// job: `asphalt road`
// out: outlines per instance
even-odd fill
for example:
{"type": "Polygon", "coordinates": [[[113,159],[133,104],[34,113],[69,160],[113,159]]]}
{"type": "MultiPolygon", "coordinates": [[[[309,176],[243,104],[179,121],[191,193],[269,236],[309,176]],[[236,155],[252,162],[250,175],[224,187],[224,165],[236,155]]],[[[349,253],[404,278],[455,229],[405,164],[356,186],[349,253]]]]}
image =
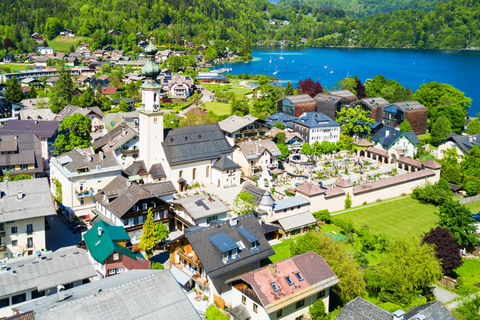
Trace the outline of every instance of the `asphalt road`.
{"type": "Polygon", "coordinates": [[[82,238],[81,234],[74,234],[67,224],[66,220],[60,216],[56,215],[47,217],[48,222],[50,227],[46,232],[46,242],[47,250],[51,250],[54,251],[60,248],[75,245],[79,242],[82,238]]]}

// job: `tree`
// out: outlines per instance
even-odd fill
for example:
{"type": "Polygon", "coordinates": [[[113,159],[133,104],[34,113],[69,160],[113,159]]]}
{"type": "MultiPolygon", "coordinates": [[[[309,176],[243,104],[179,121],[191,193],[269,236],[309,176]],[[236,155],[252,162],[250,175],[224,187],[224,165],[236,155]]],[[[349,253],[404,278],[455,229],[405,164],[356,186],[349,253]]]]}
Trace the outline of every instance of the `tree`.
{"type": "Polygon", "coordinates": [[[94,106],[96,103],[94,94],[93,90],[91,86],[88,86],[85,91],[81,94],[80,98],[80,102],[79,106],[83,108],[90,107],[94,106]]]}
{"type": "Polygon", "coordinates": [[[357,105],[356,107],[352,108],[343,108],[337,112],[336,121],[342,125],[342,133],[351,137],[359,133],[370,133],[370,125],[374,123],[374,121],[371,117],[371,111],[363,110],[361,106],[357,105]]]}
{"type": "Polygon", "coordinates": [[[365,87],[356,75],[355,75],[354,79],[355,79],[356,84],[355,88],[356,94],[359,99],[365,98],[366,96],[366,89],[365,87]]]}
{"type": "Polygon", "coordinates": [[[300,153],[304,155],[312,155],[313,153],[312,149],[309,143],[304,143],[302,146],[300,153]]]}
{"type": "Polygon", "coordinates": [[[404,132],[408,132],[413,131],[411,126],[407,119],[405,119],[400,125],[399,127],[400,131],[404,132]]]}
{"type": "Polygon", "coordinates": [[[375,78],[367,80],[365,84],[366,92],[368,97],[373,97],[380,96],[380,94],[382,90],[388,83],[388,82],[383,75],[379,75],[375,77],[375,78]]]}
{"type": "Polygon", "coordinates": [[[13,42],[10,38],[5,38],[3,41],[3,49],[6,50],[9,48],[11,48],[15,50],[16,48],[13,42]]]}
{"type": "Polygon", "coordinates": [[[164,118],[163,116],[164,128],[174,128],[178,127],[179,123],[181,119],[175,112],[167,112],[169,113],[165,113],[164,118]]]}
{"type": "Polygon", "coordinates": [[[158,241],[162,241],[165,239],[169,237],[170,232],[166,226],[161,222],[159,222],[155,224],[155,230],[157,243],[158,241]]]}
{"type": "Polygon", "coordinates": [[[466,134],[467,133],[470,135],[476,134],[480,134],[480,121],[478,118],[474,118],[467,126],[466,134]]]}
{"type": "Polygon", "coordinates": [[[340,89],[343,90],[348,90],[354,94],[354,95],[358,95],[357,94],[355,89],[357,85],[357,83],[354,78],[350,77],[347,77],[338,82],[338,85],[340,85],[340,89]]]}
{"type": "Polygon", "coordinates": [[[281,144],[285,144],[286,139],[286,135],[285,132],[279,132],[275,135],[274,140],[274,141],[277,145],[281,144]]]}
{"type": "Polygon", "coordinates": [[[207,320],[229,320],[229,317],[226,315],[213,304],[211,304],[206,310],[206,311],[205,315],[207,320]]]}
{"type": "Polygon", "coordinates": [[[325,310],[325,305],[322,299],[316,300],[309,308],[309,313],[311,320],[322,320],[329,319],[329,317],[326,313],[325,310]]]}
{"type": "Polygon", "coordinates": [[[258,78],[257,82],[261,88],[261,86],[263,86],[267,85],[270,81],[269,77],[265,75],[260,75],[258,78]]]}
{"type": "Polygon", "coordinates": [[[55,87],[51,91],[50,99],[49,101],[50,107],[53,113],[59,113],[63,109],[64,105],[68,104],[72,98],[73,83],[71,78],[67,69],[63,68],[60,68],[58,74],[58,79],[55,87]]]}
{"type": "Polygon", "coordinates": [[[451,132],[451,127],[449,119],[445,116],[443,115],[438,118],[437,119],[433,125],[431,131],[431,136],[430,141],[433,145],[438,146],[451,132]]]}
{"type": "Polygon", "coordinates": [[[347,193],[344,206],[346,208],[344,209],[349,209],[351,207],[352,203],[352,202],[351,198],[350,193],[347,192],[347,193]]]}
{"type": "Polygon", "coordinates": [[[435,229],[431,228],[429,232],[425,234],[423,238],[423,242],[434,246],[436,258],[441,262],[442,270],[443,274],[450,274],[454,270],[462,265],[463,262],[460,253],[460,247],[455,239],[448,229],[437,227],[435,229]]]}
{"type": "Polygon", "coordinates": [[[188,114],[183,118],[179,121],[179,127],[191,126],[205,124],[212,123],[216,123],[217,121],[209,115],[207,114],[197,114],[191,113],[189,114],[188,114]]]}
{"type": "Polygon", "coordinates": [[[249,113],[249,109],[248,100],[244,99],[238,99],[235,97],[234,97],[231,104],[231,113],[242,117],[248,114],[249,113]]]}
{"type": "Polygon", "coordinates": [[[294,90],[293,86],[289,80],[288,82],[284,92],[284,96],[294,95],[294,90]]]}
{"type": "Polygon", "coordinates": [[[29,98],[33,99],[37,97],[38,94],[36,88],[34,86],[30,86],[30,91],[28,93],[28,98],[29,98]]]}
{"type": "Polygon", "coordinates": [[[280,160],[286,159],[291,153],[287,145],[283,144],[280,144],[277,146],[279,150],[282,154],[279,157],[280,160]]]}
{"type": "Polygon", "coordinates": [[[465,115],[470,107],[472,102],[472,99],[465,96],[465,94],[459,90],[448,84],[439,83],[435,82],[430,82],[428,83],[422,84],[412,97],[412,99],[419,101],[422,104],[429,109],[429,113],[435,111],[436,107],[440,105],[446,105],[454,107],[458,107],[463,110],[465,115]]]}
{"type": "Polygon", "coordinates": [[[443,115],[443,116],[447,117],[450,122],[452,131],[454,133],[460,134],[464,131],[465,125],[465,110],[459,107],[455,107],[446,105],[440,105],[434,110],[436,111],[428,112],[432,115],[428,117],[431,118],[433,122],[439,117],[443,115]]]}
{"type": "Polygon", "coordinates": [[[150,258],[152,256],[154,251],[157,244],[157,235],[153,217],[152,209],[150,208],[148,211],[147,218],[143,225],[143,233],[140,239],[139,248],[145,251],[146,258],[150,258]]]}
{"type": "Polygon", "coordinates": [[[468,197],[473,196],[477,194],[478,192],[477,188],[477,184],[473,181],[468,181],[470,182],[465,183],[465,190],[467,194],[468,197]]]}
{"type": "Polygon", "coordinates": [[[72,114],[74,115],[67,116],[59,126],[59,132],[64,132],[57,136],[54,145],[55,149],[54,154],[59,155],[72,150],[76,148],[76,147],[83,148],[89,147],[91,145],[90,141],[91,139],[90,135],[91,129],[91,120],[87,117],[80,114],[72,114]]]}
{"type": "Polygon", "coordinates": [[[275,122],[277,123],[274,123],[273,127],[283,130],[285,129],[285,124],[280,122],[275,122]]]}
{"type": "Polygon", "coordinates": [[[311,96],[312,98],[318,94],[323,92],[323,89],[319,81],[315,82],[310,78],[308,78],[304,80],[300,80],[297,84],[297,92],[300,94],[307,94],[311,96]]]}
{"type": "Polygon", "coordinates": [[[465,206],[456,201],[449,200],[442,205],[436,213],[439,217],[440,221],[436,223],[442,228],[448,229],[457,240],[458,244],[461,246],[472,246],[478,244],[478,239],[476,233],[476,229],[475,220],[471,218],[471,211],[465,206]]]}
{"type": "Polygon", "coordinates": [[[462,302],[457,308],[453,310],[452,315],[458,320],[480,320],[480,316],[479,312],[480,308],[480,296],[477,295],[470,299],[468,299],[462,302]]]}
{"type": "Polygon", "coordinates": [[[24,94],[22,90],[19,88],[21,87],[16,77],[14,77],[6,81],[7,86],[6,90],[5,97],[7,100],[15,103],[19,103],[24,98],[24,94]]]}
{"type": "Polygon", "coordinates": [[[58,18],[50,17],[48,17],[45,24],[44,32],[48,39],[51,40],[57,36],[57,35],[61,29],[62,28],[60,20],[58,18]]]}
{"type": "Polygon", "coordinates": [[[234,212],[235,212],[240,215],[254,213],[256,209],[253,199],[252,194],[242,191],[235,198],[233,204],[234,212]]]}

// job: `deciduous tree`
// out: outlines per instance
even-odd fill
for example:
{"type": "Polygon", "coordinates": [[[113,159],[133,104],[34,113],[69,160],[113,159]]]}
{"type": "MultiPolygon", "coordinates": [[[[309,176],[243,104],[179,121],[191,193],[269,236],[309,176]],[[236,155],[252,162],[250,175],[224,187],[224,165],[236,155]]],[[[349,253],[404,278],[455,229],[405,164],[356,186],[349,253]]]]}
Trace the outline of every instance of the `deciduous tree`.
{"type": "Polygon", "coordinates": [[[404,132],[408,132],[412,131],[412,128],[410,124],[406,118],[400,125],[399,127],[400,131],[404,132]]]}
{"type": "Polygon", "coordinates": [[[158,241],[162,241],[165,239],[169,237],[170,232],[166,226],[160,221],[161,222],[159,222],[155,224],[155,229],[157,243],[158,241]]]}
{"type": "Polygon", "coordinates": [[[466,114],[472,103],[472,99],[465,96],[464,92],[463,92],[448,84],[441,83],[435,82],[431,82],[422,84],[412,97],[414,99],[418,101],[422,104],[429,109],[429,113],[434,111],[437,106],[442,105],[446,105],[454,107],[458,107],[462,109],[466,114]]]}
{"type": "Polygon", "coordinates": [[[423,238],[423,242],[434,246],[435,252],[437,259],[441,262],[442,270],[443,274],[449,274],[455,269],[461,266],[463,262],[460,253],[460,247],[457,242],[456,238],[451,234],[449,230],[441,227],[436,227],[435,229],[431,228],[429,232],[425,234],[423,238]]]}
{"type": "Polygon", "coordinates": [[[356,134],[363,133],[370,133],[370,125],[374,123],[374,121],[371,117],[371,112],[364,110],[359,105],[353,108],[344,108],[337,112],[336,119],[342,126],[342,133],[351,137],[356,134]]]}
{"type": "Polygon", "coordinates": [[[319,93],[323,93],[323,89],[322,86],[319,81],[315,82],[310,78],[308,78],[304,80],[300,80],[297,84],[297,92],[300,94],[307,94],[311,96],[312,98],[319,93]]]}
{"type": "Polygon", "coordinates": [[[247,192],[240,192],[235,198],[233,203],[234,211],[235,212],[240,215],[248,214],[253,213],[255,212],[256,208],[254,204],[253,198],[251,194],[247,192]]]}
{"type": "Polygon", "coordinates": [[[439,212],[436,212],[440,219],[437,223],[440,227],[448,229],[457,240],[458,244],[461,246],[472,246],[478,244],[478,238],[476,234],[476,229],[475,220],[471,218],[471,211],[465,206],[456,201],[449,200],[451,201],[446,202],[439,208],[439,212]]]}
{"type": "Polygon", "coordinates": [[[150,207],[148,211],[147,218],[143,225],[143,233],[141,236],[139,245],[140,249],[144,250],[147,258],[150,258],[153,254],[154,251],[157,244],[157,235],[154,223],[153,214],[150,207]]]}
{"type": "Polygon", "coordinates": [[[72,114],[74,115],[67,116],[59,126],[59,132],[62,132],[57,137],[54,144],[55,149],[54,154],[59,155],[72,150],[77,147],[84,148],[91,146],[90,140],[91,140],[90,134],[91,130],[91,120],[81,114],[72,114]]]}
{"type": "Polygon", "coordinates": [[[317,300],[309,307],[309,311],[310,319],[313,320],[324,320],[329,319],[329,316],[326,314],[325,309],[325,305],[323,301],[324,300],[317,300]]]}
{"type": "Polygon", "coordinates": [[[434,123],[431,130],[431,136],[430,141],[433,145],[437,146],[452,132],[451,129],[451,125],[449,119],[445,116],[443,115],[438,118],[437,119],[434,123]]]}

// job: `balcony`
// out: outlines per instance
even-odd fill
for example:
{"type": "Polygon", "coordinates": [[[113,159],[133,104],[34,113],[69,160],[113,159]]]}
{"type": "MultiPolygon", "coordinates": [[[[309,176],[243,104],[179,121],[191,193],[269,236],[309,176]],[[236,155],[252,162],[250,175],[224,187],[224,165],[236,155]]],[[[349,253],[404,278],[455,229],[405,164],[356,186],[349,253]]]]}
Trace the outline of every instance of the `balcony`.
{"type": "Polygon", "coordinates": [[[193,265],[198,268],[202,267],[202,265],[199,259],[198,258],[196,259],[192,256],[191,256],[181,249],[177,247],[176,252],[179,256],[193,265]]]}
{"type": "Polygon", "coordinates": [[[75,192],[75,196],[78,198],[82,198],[90,196],[93,196],[94,191],[93,191],[92,187],[91,189],[78,192],[75,192]]]}
{"type": "Polygon", "coordinates": [[[126,150],[121,150],[121,154],[139,154],[139,149],[124,149],[126,150]]]}
{"type": "Polygon", "coordinates": [[[191,278],[196,282],[202,286],[205,287],[209,285],[209,281],[203,278],[194,270],[192,270],[180,264],[173,264],[173,268],[174,267],[180,270],[191,278]]]}
{"type": "Polygon", "coordinates": [[[0,244],[0,251],[6,251],[6,245],[4,244],[0,244]]]}
{"type": "Polygon", "coordinates": [[[1,230],[0,233],[0,237],[5,237],[6,233],[5,230],[1,230]]]}

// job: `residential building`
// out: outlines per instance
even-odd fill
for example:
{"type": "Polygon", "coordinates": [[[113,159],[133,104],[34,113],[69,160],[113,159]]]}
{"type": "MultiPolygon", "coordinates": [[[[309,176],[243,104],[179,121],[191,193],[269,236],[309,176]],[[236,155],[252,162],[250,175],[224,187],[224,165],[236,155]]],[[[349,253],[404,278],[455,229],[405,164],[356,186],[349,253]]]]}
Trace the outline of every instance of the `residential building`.
{"type": "Polygon", "coordinates": [[[351,104],[352,107],[358,105],[360,105],[364,110],[369,111],[370,111],[371,115],[371,118],[378,122],[382,123],[383,119],[383,109],[391,105],[388,101],[381,97],[370,97],[368,98],[364,98],[357,101],[351,104]]]}
{"type": "Polygon", "coordinates": [[[223,309],[225,305],[232,305],[232,287],[224,282],[225,281],[256,269],[260,266],[262,260],[274,254],[273,250],[263,235],[263,229],[254,216],[250,214],[234,218],[227,222],[219,221],[211,221],[209,227],[196,226],[185,230],[185,234],[169,242],[171,270],[178,282],[182,285],[189,287],[195,287],[208,297],[210,301],[215,301],[217,305],[223,309]]]}
{"type": "Polygon", "coordinates": [[[122,168],[126,168],[133,164],[137,159],[139,155],[139,141],[138,132],[125,123],[122,123],[94,142],[93,145],[97,151],[101,151],[105,153],[109,152],[113,152],[122,168]]]}
{"type": "Polygon", "coordinates": [[[50,54],[54,54],[54,49],[51,47],[38,47],[37,49],[37,53],[44,55],[50,54]]]}
{"type": "MultiPolygon", "coordinates": [[[[45,69],[47,68],[37,69],[38,68],[31,70],[23,70],[14,73],[0,74],[0,81],[4,82],[9,79],[16,77],[19,81],[25,78],[31,77],[37,79],[41,77],[50,77],[57,76],[57,69],[45,69]]],[[[86,72],[86,70],[78,68],[72,68],[68,70],[71,76],[79,75],[84,72],[86,72]]],[[[43,59],[41,63],[46,65],[48,58],[46,57],[42,57],[43,59]]]]}
{"type": "Polygon", "coordinates": [[[32,304],[38,303],[40,297],[49,296],[58,297],[56,296],[58,286],[65,288],[73,288],[89,282],[96,275],[95,270],[86,251],[82,249],[73,247],[69,247],[60,249],[54,252],[45,252],[37,251],[36,254],[26,257],[12,259],[1,265],[0,274],[0,316],[12,315],[17,309],[19,303],[32,300],[32,304]]]}
{"type": "Polygon", "coordinates": [[[266,118],[266,123],[269,127],[273,127],[277,122],[284,124],[285,128],[288,128],[293,129],[293,121],[297,119],[296,117],[289,115],[285,113],[278,112],[273,114],[266,118]]]}
{"type": "MultiPolygon", "coordinates": [[[[160,164],[153,164],[149,171],[147,168],[143,160],[138,160],[133,162],[130,166],[123,170],[123,175],[127,177],[129,180],[137,182],[140,184],[151,183],[162,182],[166,181],[166,175],[162,165],[160,164]]],[[[170,183],[173,189],[171,194],[167,195],[162,195],[163,199],[168,201],[173,199],[173,194],[177,192],[172,183],[170,183]]]]}
{"type": "Polygon", "coordinates": [[[150,269],[152,263],[139,252],[134,252],[126,247],[130,239],[128,234],[123,226],[111,226],[101,220],[84,234],[83,238],[88,251],[94,262],[96,272],[103,278],[108,277],[135,269],[150,269]]]}
{"type": "Polygon", "coordinates": [[[246,192],[252,195],[252,199],[259,215],[264,215],[271,211],[274,204],[275,200],[272,196],[270,191],[260,188],[255,185],[251,183],[245,183],[243,187],[242,192],[246,192]]]}
{"type": "Polygon", "coordinates": [[[272,207],[272,210],[267,212],[267,214],[261,216],[262,220],[267,224],[275,224],[281,226],[280,235],[289,237],[296,234],[306,232],[308,227],[311,226],[316,225],[316,220],[310,212],[310,202],[307,198],[300,196],[290,197],[280,200],[275,201],[272,207]]]}
{"type": "MultiPolygon", "coordinates": [[[[87,75],[82,75],[84,76],[80,76],[77,80],[73,81],[73,84],[77,85],[86,86],[91,85],[92,79],[87,75]]],[[[76,59],[76,58],[77,57],[73,58],[76,59]]]]}
{"type": "Polygon", "coordinates": [[[224,220],[228,218],[228,214],[230,210],[221,200],[214,196],[202,195],[195,195],[197,196],[186,197],[171,201],[170,202],[173,206],[173,210],[175,221],[175,229],[182,231],[195,225],[206,226],[208,225],[210,221],[217,220],[224,220]]]}
{"type": "Polygon", "coordinates": [[[75,36],[74,32],[72,30],[68,29],[64,29],[60,31],[59,35],[62,37],[71,37],[75,36]]]}
{"type": "Polygon", "coordinates": [[[281,319],[297,320],[309,318],[309,307],[315,302],[319,300],[324,303],[325,311],[329,312],[330,289],[340,281],[323,257],[311,251],[267,266],[236,277],[227,281],[232,287],[232,308],[230,312],[238,320],[238,315],[242,315],[242,319],[260,320],[281,319]]]}
{"type": "Polygon", "coordinates": [[[0,259],[8,259],[25,255],[32,255],[35,250],[45,250],[46,246],[45,237],[45,217],[56,214],[47,178],[0,182],[0,204],[1,208],[0,223],[0,259]]]}
{"type": "Polygon", "coordinates": [[[19,119],[20,117],[20,113],[22,109],[22,105],[18,105],[9,101],[5,98],[1,96],[0,97],[0,126],[4,126],[7,121],[12,120],[19,119]]]}
{"type": "Polygon", "coordinates": [[[75,57],[67,57],[66,60],[65,65],[68,66],[73,67],[78,65],[79,63],[78,59],[75,57]]]}
{"type": "Polygon", "coordinates": [[[341,124],[337,123],[331,118],[322,113],[311,112],[307,112],[299,116],[298,120],[294,120],[294,126],[293,130],[301,135],[305,142],[312,144],[317,141],[321,143],[325,141],[332,143],[336,143],[340,138],[341,124]]]}
{"type": "Polygon", "coordinates": [[[92,147],[83,149],[77,148],[60,156],[50,158],[50,181],[52,195],[61,195],[62,201],[66,215],[72,222],[74,213],[78,217],[92,217],[92,210],[95,207],[94,194],[99,191],[107,185],[121,173],[122,167],[118,164],[114,152],[95,154],[92,147]],[[57,190],[57,185],[61,186],[61,190],[57,190]]]}
{"type": "Polygon", "coordinates": [[[13,54],[6,54],[3,59],[4,64],[5,63],[8,63],[15,62],[15,58],[13,54]]]}
{"type": "Polygon", "coordinates": [[[177,285],[170,271],[166,270],[132,270],[132,271],[86,284],[82,286],[59,292],[58,296],[50,296],[41,298],[34,302],[17,307],[18,312],[34,311],[36,319],[52,320],[65,319],[85,319],[108,320],[112,319],[133,320],[159,319],[166,320],[188,319],[197,320],[201,319],[181,288],[177,285]]]}
{"type": "Polygon", "coordinates": [[[305,143],[305,139],[297,132],[291,132],[291,130],[283,130],[276,128],[272,128],[272,129],[268,134],[271,138],[275,138],[276,135],[281,132],[285,134],[285,143],[292,154],[293,153],[300,153],[303,143],[305,143]]]}
{"type": "Polygon", "coordinates": [[[241,117],[233,115],[218,123],[220,127],[225,134],[230,144],[233,145],[240,141],[251,139],[260,139],[264,138],[270,127],[266,123],[266,121],[252,116],[248,115],[241,117]]]}
{"type": "Polygon", "coordinates": [[[81,114],[86,117],[90,119],[92,124],[91,132],[98,132],[102,131],[103,127],[103,122],[104,114],[99,107],[88,107],[82,108],[72,105],[67,105],[59,112],[58,117],[61,121],[62,120],[71,115],[76,114],[81,114]]]}
{"type": "Polygon", "coordinates": [[[29,120],[46,121],[50,121],[55,120],[57,115],[52,112],[51,109],[47,108],[45,109],[24,109],[20,111],[20,119],[23,120],[29,120]]]}
{"type": "Polygon", "coordinates": [[[451,148],[455,149],[458,156],[458,162],[460,162],[467,156],[471,149],[475,145],[480,145],[480,134],[470,135],[460,135],[452,133],[447,136],[447,137],[438,147],[438,159],[442,159],[445,155],[446,150],[451,148]]]}
{"type": "Polygon", "coordinates": [[[43,86],[42,82],[38,81],[37,79],[31,78],[26,78],[21,80],[20,79],[20,83],[22,87],[36,87],[34,88],[39,89],[43,88],[43,86]]]}
{"type": "Polygon", "coordinates": [[[121,175],[118,175],[95,195],[95,213],[98,215],[103,215],[115,225],[124,227],[131,239],[132,244],[136,245],[140,242],[140,238],[143,233],[143,224],[146,220],[149,210],[151,210],[155,222],[161,222],[169,228],[170,219],[168,210],[170,205],[160,197],[172,189],[171,181],[140,185],[127,179],[121,175]]]}
{"type": "Polygon", "coordinates": [[[18,135],[24,133],[33,133],[39,138],[41,142],[41,146],[42,156],[44,160],[50,159],[52,146],[58,134],[58,128],[61,122],[62,121],[49,121],[27,120],[9,120],[0,130],[0,135],[18,135]]]}
{"type": "Polygon", "coordinates": [[[41,141],[36,135],[29,133],[14,135],[2,135],[0,131],[0,176],[6,176],[7,174],[14,176],[22,174],[34,177],[42,176],[46,168],[44,161],[42,160],[41,141]]]}
{"type": "Polygon", "coordinates": [[[316,103],[315,100],[306,94],[301,94],[295,95],[286,96],[278,100],[276,104],[276,113],[284,113],[291,116],[298,117],[305,112],[313,112],[317,111],[316,103]]]}
{"type": "Polygon", "coordinates": [[[102,92],[101,90],[102,95],[105,95],[110,97],[110,98],[116,93],[118,89],[114,87],[102,87],[102,92]]]}
{"type": "Polygon", "coordinates": [[[392,148],[396,149],[399,152],[400,156],[404,156],[412,158],[416,155],[417,151],[417,146],[420,142],[416,134],[412,131],[408,132],[404,132],[398,131],[389,127],[384,127],[371,137],[371,141],[374,143],[376,148],[386,150],[389,154],[392,148]]]}
{"type": "Polygon", "coordinates": [[[243,141],[236,144],[233,153],[233,161],[239,165],[243,173],[247,176],[253,176],[264,170],[268,169],[272,170],[278,168],[278,158],[281,154],[281,152],[273,141],[269,139],[265,140],[260,139],[253,141],[243,141]]]}
{"type": "Polygon", "coordinates": [[[139,126],[139,112],[135,110],[130,112],[108,113],[106,114],[103,120],[104,132],[109,132],[118,125],[122,123],[125,123],[134,129],[138,130],[139,126]]]}
{"type": "Polygon", "coordinates": [[[328,117],[334,120],[336,119],[336,113],[344,107],[349,106],[350,102],[345,96],[339,95],[335,95],[333,90],[333,92],[321,93],[318,94],[313,98],[316,102],[316,111],[324,114],[328,117]]]}
{"type": "Polygon", "coordinates": [[[439,301],[427,303],[413,308],[406,312],[402,310],[398,310],[392,313],[377,306],[361,297],[357,297],[346,304],[342,309],[335,320],[415,320],[453,320],[455,319],[445,306],[439,301]]]}
{"type": "Polygon", "coordinates": [[[229,83],[229,78],[225,76],[221,75],[216,72],[199,72],[197,76],[197,78],[198,82],[203,83],[215,83],[219,84],[220,83],[224,84],[229,83]]]}
{"type": "Polygon", "coordinates": [[[120,104],[123,100],[128,106],[130,111],[131,110],[134,108],[135,100],[127,98],[120,98],[118,99],[112,100],[112,108],[120,106],[120,104]]]}
{"type": "Polygon", "coordinates": [[[168,91],[171,98],[181,99],[185,99],[191,96],[193,90],[194,82],[193,78],[187,75],[182,75],[176,74],[172,76],[167,75],[160,78],[160,83],[166,91],[168,91]]]}
{"type": "Polygon", "coordinates": [[[382,122],[386,125],[393,128],[396,128],[407,119],[411,126],[413,131],[418,135],[426,134],[427,128],[428,112],[427,108],[417,101],[403,101],[401,102],[396,102],[389,106],[383,108],[383,117],[382,122]]]}

